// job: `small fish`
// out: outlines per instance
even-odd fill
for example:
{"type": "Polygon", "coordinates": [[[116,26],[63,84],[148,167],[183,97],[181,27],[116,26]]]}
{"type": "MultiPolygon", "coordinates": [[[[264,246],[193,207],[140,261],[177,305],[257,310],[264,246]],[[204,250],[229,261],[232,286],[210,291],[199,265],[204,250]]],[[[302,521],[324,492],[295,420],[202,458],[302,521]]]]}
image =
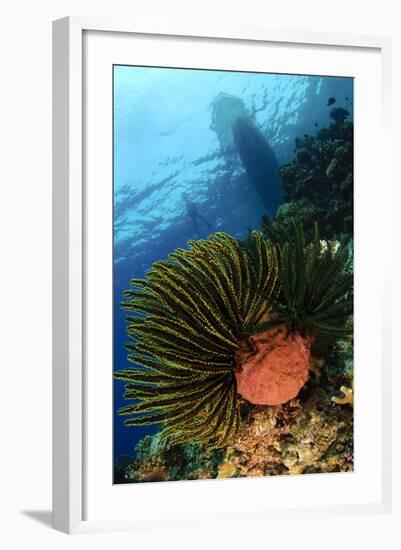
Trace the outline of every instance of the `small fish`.
{"type": "Polygon", "coordinates": [[[336,101],[337,100],[333,97],[331,97],[328,99],[327,106],[329,106],[333,105],[336,101]]]}
{"type": "Polygon", "coordinates": [[[318,127],[319,126],[317,122],[315,122],[314,125],[316,127],[318,127]]]}
{"type": "Polygon", "coordinates": [[[345,97],[345,100],[348,101],[348,97],[345,97]]]}

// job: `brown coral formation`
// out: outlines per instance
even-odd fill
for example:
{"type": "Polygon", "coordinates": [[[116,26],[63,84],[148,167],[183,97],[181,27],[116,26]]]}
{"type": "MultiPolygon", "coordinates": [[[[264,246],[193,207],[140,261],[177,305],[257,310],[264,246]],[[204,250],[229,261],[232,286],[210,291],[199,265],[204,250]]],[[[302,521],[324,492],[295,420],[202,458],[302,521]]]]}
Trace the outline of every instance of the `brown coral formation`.
{"type": "Polygon", "coordinates": [[[150,482],[165,481],[169,479],[168,474],[167,468],[162,458],[160,456],[152,458],[142,463],[140,468],[136,469],[134,465],[128,465],[126,473],[127,478],[132,481],[145,482],[150,482]]]}
{"type": "Polygon", "coordinates": [[[303,403],[297,398],[286,404],[273,407],[255,407],[250,410],[247,419],[243,422],[235,444],[227,450],[227,461],[236,466],[241,477],[311,473],[316,472],[351,471],[353,467],[352,438],[352,413],[350,409],[335,410],[326,392],[315,387],[303,403]]]}
{"type": "Polygon", "coordinates": [[[239,350],[236,354],[237,367],[235,371],[238,393],[249,402],[256,405],[277,405],[285,403],[296,397],[308,378],[311,342],[297,333],[289,334],[284,326],[271,328],[259,334],[251,336],[242,342],[239,350]]]}

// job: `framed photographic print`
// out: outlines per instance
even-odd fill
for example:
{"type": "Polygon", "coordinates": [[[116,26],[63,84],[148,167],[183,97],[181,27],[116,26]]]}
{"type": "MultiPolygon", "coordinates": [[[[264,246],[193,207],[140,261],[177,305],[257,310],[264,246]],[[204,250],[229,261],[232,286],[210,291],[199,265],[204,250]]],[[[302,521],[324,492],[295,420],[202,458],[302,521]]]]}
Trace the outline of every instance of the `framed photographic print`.
{"type": "Polygon", "coordinates": [[[85,18],[68,18],[54,22],[54,500],[54,527],[69,532],[191,524],[209,521],[265,521],[272,517],[385,512],[390,506],[389,432],[390,416],[390,359],[385,315],[389,300],[385,276],[389,253],[384,202],[390,196],[388,148],[389,39],[305,33],[143,28],[85,18]]]}

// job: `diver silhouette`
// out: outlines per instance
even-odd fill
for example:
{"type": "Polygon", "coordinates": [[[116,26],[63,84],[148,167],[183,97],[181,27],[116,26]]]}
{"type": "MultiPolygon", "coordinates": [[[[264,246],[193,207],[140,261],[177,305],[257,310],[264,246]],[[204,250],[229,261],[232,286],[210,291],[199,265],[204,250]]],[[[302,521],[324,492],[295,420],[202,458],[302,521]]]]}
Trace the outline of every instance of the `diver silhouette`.
{"type": "Polygon", "coordinates": [[[186,208],[186,213],[191,219],[193,223],[195,232],[198,233],[199,230],[197,220],[201,220],[205,224],[209,230],[213,230],[213,227],[198,211],[196,204],[189,200],[187,194],[182,192],[182,198],[185,204],[186,208]]]}

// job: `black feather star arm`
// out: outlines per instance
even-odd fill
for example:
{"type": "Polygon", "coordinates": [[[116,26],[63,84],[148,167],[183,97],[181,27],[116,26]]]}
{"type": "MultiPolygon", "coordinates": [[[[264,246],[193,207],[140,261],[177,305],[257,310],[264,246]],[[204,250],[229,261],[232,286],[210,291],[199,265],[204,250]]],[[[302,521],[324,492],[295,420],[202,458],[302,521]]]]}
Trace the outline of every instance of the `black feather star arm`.
{"type": "Polygon", "coordinates": [[[225,233],[217,233],[204,240],[189,242],[189,250],[176,249],[166,260],[154,263],[144,280],[132,279],[130,289],[124,292],[123,308],[135,313],[128,317],[128,334],[132,341],[127,347],[130,361],[135,364],[135,368],[117,371],[114,378],[126,381],[125,397],[134,402],[119,410],[119,414],[127,416],[126,426],[135,426],[162,423],[161,439],[168,437],[171,445],[189,442],[196,442],[212,447],[223,447],[233,442],[239,425],[239,405],[234,372],[236,352],[244,335],[266,319],[279,291],[280,282],[278,246],[266,241],[261,232],[252,232],[252,254],[248,253],[234,238],[225,233]]]}
{"type": "Polygon", "coordinates": [[[276,222],[272,223],[265,216],[263,226],[263,232],[268,239],[280,247],[281,265],[281,291],[275,307],[275,322],[287,324],[291,330],[297,330],[303,333],[307,333],[313,337],[345,338],[353,332],[350,320],[353,310],[353,276],[350,258],[350,243],[327,242],[320,240],[317,224],[315,224],[313,237],[307,244],[302,225],[293,222],[287,228],[276,222]]]}

